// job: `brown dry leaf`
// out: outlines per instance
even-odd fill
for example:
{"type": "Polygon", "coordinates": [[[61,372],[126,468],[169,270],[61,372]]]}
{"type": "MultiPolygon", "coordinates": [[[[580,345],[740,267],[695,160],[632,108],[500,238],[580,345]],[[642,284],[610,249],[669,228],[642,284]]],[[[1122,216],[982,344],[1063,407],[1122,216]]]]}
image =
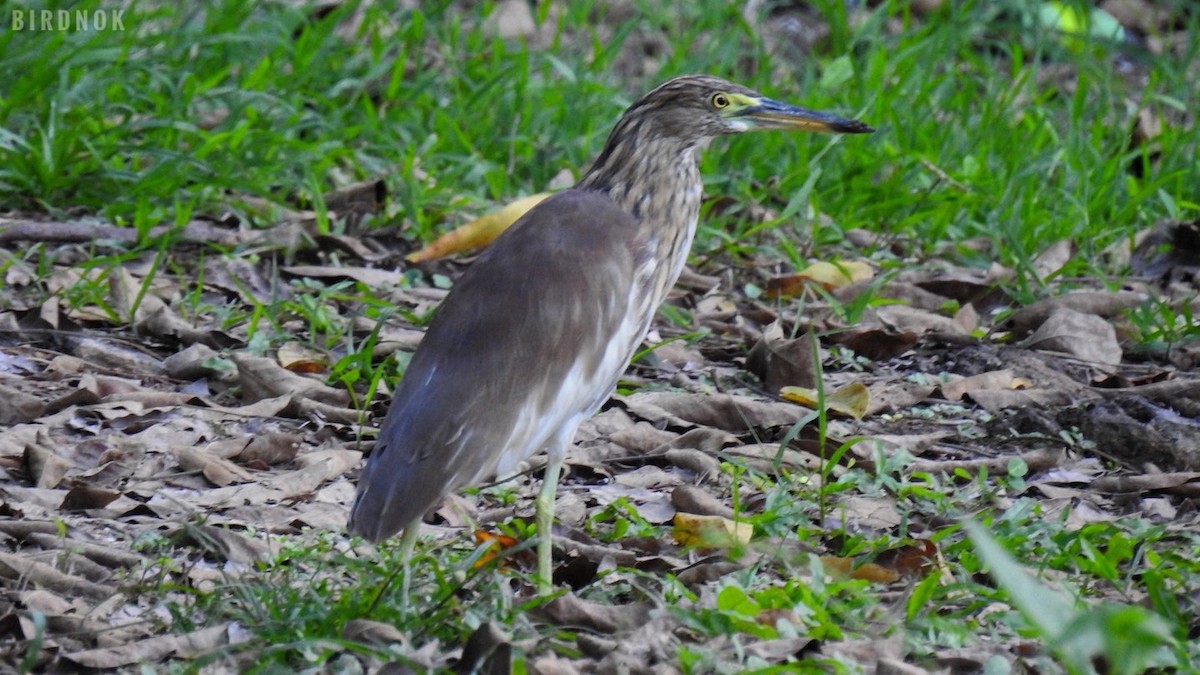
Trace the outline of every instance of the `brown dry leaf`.
{"type": "Polygon", "coordinates": [[[221,457],[209,454],[202,450],[192,447],[180,447],[173,450],[181,468],[186,471],[200,471],[208,481],[217,486],[226,486],[236,483],[250,482],[254,479],[253,475],[234,463],[221,457]]]}
{"type": "Polygon", "coordinates": [[[279,363],[283,368],[295,373],[310,374],[325,372],[329,368],[328,355],[321,351],[310,348],[298,342],[293,341],[282,344],[277,351],[276,356],[279,363]]]}
{"type": "Polygon", "coordinates": [[[183,527],[181,541],[197,545],[211,555],[222,561],[229,561],[246,565],[251,565],[269,560],[275,553],[275,545],[245,536],[229,528],[204,524],[190,523],[183,527]]]}
{"type": "Polygon", "coordinates": [[[75,538],[66,538],[45,532],[30,532],[24,538],[27,543],[34,544],[45,550],[64,550],[69,552],[73,555],[81,555],[97,564],[111,569],[126,568],[133,568],[145,561],[144,557],[139,554],[118,548],[118,544],[111,545],[82,541],[75,538]]]}
{"type": "Polygon", "coordinates": [[[1001,474],[1006,473],[1011,462],[1018,458],[1025,463],[1031,475],[1060,465],[1064,456],[1060,450],[1036,450],[1022,454],[980,459],[934,461],[936,460],[918,460],[909,465],[908,470],[912,473],[924,473],[953,475],[956,471],[961,470],[973,475],[985,470],[990,474],[1001,474]]]}
{"type": "Polygon", "coordinates": [[[671,503],[678,511],[682,513],[720,517],[732,521],[735,515],[733,509],[722,503],[708,491],[698,487],[687,485],[675,487],[671,495],[671,503]]]}
{"type": "Polygon", "coordinates": [[[668,426],[685,427],[697,425],[738,432],[760,427],[769,427],[790,425],[806,414],[804,410],[790,403],[760,401],[749,397],[727,394],[703,394],[664,392],[639,392],[628,396],[615,398],[623,403],[630,413],[655,424],[665,422],[668,426]]]}
{"type": "Polygon", "coordinates": [[[345,406],[350,402],[349,393],[328,386],[319,381],[307,378],[284,369],[271,359],[236,352],[232,357],[238,368],[239,378],[243,388],[243,399],[249,402],[286,395],[298,395],[306,399],[337,406],[345,406]]]}
{"type": "MultiPolygon", "coordinates": [[[[871,638],[823,641],[821,652],[824,656],[854,672],[867,672],[873,675],[930,675],[930,671],[920,668],[914,671],[908,669],[897,671],[888,670],[880,664],[887,661],[905,662],[904,655],[910,652],[901,634],[897,631],[885,638],[876,636],[871,638]]],[[[973,663],[962,664],[956,663],[944,665],[942,670],[932,671],[937,673],[950,672],[985,672],[982,661],[975,669],[973,663]],[[963,670],[956,670],[961,664],[963,670]]]]}
{"type": "Polygon", "coordinates": [[[289,288],[278,284],[265,273],[265,266],[256,265],[243,256],[208,256],[204,262],[202,274],[205,286],[218,289],[250,305],[268,305],[278,300],[287,299],[291,294],[289,288]]]}
{"type": "Polygon", "coordinates": [[[883,324],[895,332],[904,333],[911,332],[920,335],[928,333],[933,333],[945,335],[964,335],[968,333],[954,319],[930,311],[899,305],[885,305],[874,309],[875,314],[883,324]]]}
{"type": "Polygon", "coordinates": [[[1075,245],[1069,240],[1062,240],[1047,248],[1037,255],[1032,262],[1033,271],[1041,281],[1047,282],[1069,262],[1075,251],[1075,245]]]}
{"type": "Polygon", "coordinates": [[[110,394],[104,397],[101,401],[125,404],[136,402],[141,404],[145,408],[165,408],[186,405],[199,405],[203,403],[202,399],[193,394],[182,392],[159,391],[153,390],[139,390],[110,394]]]}
{"type": "Polygon", "coordinates": [[[776,320],[765,329],[759,340],[751,349],[747,356],[746,367],[763,381],[767,391],[777,391],[787,386],[812,387],[815,382],[814,352],[818,353],[816,338],[812,333],[807,333],[795,339],[785,339],[781,323],[776,320]]]}
{"type": "Polygon", "coordinates": [[[303,440],[302,435],[280,432],[272,432],[256,436],[237,453],[231,457],[244,464],[257,464],[268,466],[289,462],[296,458],[303,440]]]}
{"type": "Polygon", "coordinates": [[[664,470],[655,466],[643,466],[630,471],[618,473],[614,478],[614,482],[621,486],[651,490],[667,487],[672,487],[682,484],[683,480],[678,474],[664,470]]]}
{"type": "Polygon", "coordinates": [[[283,272],[298,277],[324,279],[351,279],[372,288],[382,288],[398,286],[404,284],[404,274],[398,271],[360,267],[305,265],[292,265],[278,268],[283,272]]]}
{"type": "Polygon", "coordinates": [[[842,529],[852,529],[856,532],[868,531],[877,532],[891,531],[899,527],[903,520],[894,498],[884,495],[878,496],[844,495],[837,500],[836,507],[829,517],[837,522],[842,529]]]}
{"type": "MultiPolygon", "coordinates": [[[[780,455],[779,444],[747,444],[727,449],[726,454],[742,461],[751,469],[766,473],[775,473],[777,461],[780,468],[792,470],[805,470],[812,471],[817,469],[821,463],[819,458],[809,453],[786,449],[780,455]]],[[[830,442],[840,445],[840,441],[831,438],[830,442]]],[[[839,471],[835,468],[835,475],[839,471]]]]}
{"type": "Polygon", "coordinates": [[[98,509],[102,509],[122,496],[120,492],[90,485],[81,481],[72,481],[72,485],[64,498],[60,508],[65,511],[72,511],[98,509]]]}
{"type": "Polygon", "coordinates": [[[1107,318],[1116,316],[1124,310],[1136,307],[1146,300],[1146,295],[1134,292],[1078,291],[1042,300],[1017,310],[1012,317],[1013,331],[1019,337],[1023,337],[1043,324],[1051,314],[1061,309],[1068,309],[1107,318]]]}
{"type": "Polygon", "coordinates": [[[871,562],[864,563],[856,566],[853,558],[830,556],[821,556],[820,559],[827,573],[836,578],[859,580],[885,584],[899,580],[901,576],[899,572],[871,562]]]}
{"type": "Polygon", "coordinates": [[[980,328],[980,317],[973,304],[967,303],[959,308],[953,318],[954,322],[961,328],[964,333],[972,333],[980,328]]]}
{"type": "Polygon", "coordinates": [[[974,391],[968,394],[969,398],[989,412],[995,413],[1004,409],[1029,407],[1040,408],[1070,404],[1075,400],[1073,392],[1060,389],[1030,389],[983,389],[974,391]]]}
{"type": "Polygon", "coordinates": [[[934,567],[943,567],[940,551],[934,541],[923,539],[915,542],[911,545],[887,551],[878,558],[877,562],[896,571],[905,577],[914,578],[926,576],[934,567]]]}
{"type": "Polygon", "coordinates": [[[43,587],[65,597],[81,596],[93,600],[101,600],[114,594],[114,588],[87,580],[81,577],[59,571],[49,564],[30,559],[22,555],[0,552],[0,577],[27,585],[31,584],[43,587]]]}
{"type": "Polygon", "coordinates": [[[694,474],[696,482],[719,482],[720,473],[720,463],[714,456],[703,451],[689,448],[673,448],[666,451],[665,458],[671,465],[694,474]]]}
{"type": "Polygon", "coordinates": [[[183,380],[198,380],[221,375],[222,371],[216,366],[219,362],[219,354],[212,348],[203,344],[191,344],[186,348],[167,357],[163,363],[167,375],[172,378],[183,380]]]}
{"type": "Polygon", "coordinates": [[[867,410],[867,414],[872,415],[882,412],[895,412],[908,409],[928,399],[936,389],[935,385],[930,385],[911,382],[886,382],[871,387],[871,403],[867,410]]]}
{"type": "Polygon", "coordinates": [[[134,325],[135,332],[139,334],[171,339],[184,344],[202,344],[214,348],[224,348],[239,345],[240,341],[221,331],[200,329],[193,326],[181,317],[170,307],[165,304],[145,313],[139,306],[138,313],[139,318],[134,325]]]}
{"type": "Polygon", "coordinates": [[[892,281],[880,287],[871,280],[855,283],[835,290],[831,293],[832,297],[844,303],[849,303],[855,301],[865,293],[871,293],[873,298],[878,299],[894,300],[901,304],[931,311],[937,311],[945,307],[949,300],[945,297],[929,291],[909,282],[892,281]]]}
{"type": "Polygon", "coordinates": [[[1184,490],[1177,490],[1181,487],[1200,488],[1200,472],[1193,471],[1129,476],[1106,476],[1095,479],[1090,484],[1091,489],[1105,493],[1124,494],[1158,491],[1172,492],[1184,494],[1190,493],[1194,496],[1200,493],[1200,489],[1184,490]]]}
{"type": "Polygon", "coordinates": [[[186,657],[214,649],[229,643],[228,626],[219,625],[184,634],[163,635],[117,646],[66,653],[61,656],[67,660],[87,668],[100,669],[114,669],[137,664],[152,664],[172,656],[186,657]]]}
{"type": "Polygon", "coordinates": [[[406,260],[410,262],[421,262],[438,259],[452,254],[471,250],[485,246],[491,242],[532,208],[551,195],[551,193],[539,193],[518,199],[497,210],[492,211],[445,234],[424,248],[407,256],[406,260]]]}
{"type": "Polygon", "coordinates": [[[849,348],[857,354],[873,360],[885,360],[904,353],[913,348],[919,340],[919,335],[913,331],[898,331],[891,329],[868,326],[851,327],[830,337],[835,342],[849,348]]]}
{"type": "Polygon", "coordinates": [[[985,273],[969,270],[963,270],[944,273],[931,273],[925,270],[916,270],[900,274],[896,280],[912,283],[925,290],[957,302],[961,305],[971,304],[981,311],[987,311],[993,307],[1008,306],[1005,294],[999,290],[999,285],[1013,276],[1012,271],[995,264],[985,273]]]}
{"type": "Polygon", "coordinates": [[[991,371],[968,377],[959,377],[940,385],[943,396],[947,401],[957,401],[962,400],[964,396],[971,395],[982,390],[1002,390],[1027,388],[1027,380],[1018,380],[1011,369],[1003,370],[991,371]]]}
{"type": "Polygon", "coordinates": [[[110,270],[108,276],[109,290],[113,308],[121,318],[135,324],[144,320],[150,315],[165,307],[164,301],[156,295],[148,291],[143,293],[142,284],[136,280],[126,267],[120,266],[110,270]]]}
{"type": "Polygon", "coordinates": [[[568,558],[581,558],[594,564],[598,568],[603,565],[609,567],[635,567],[638,563],[638,555],[626,547],[609,546],[580,542],[563,536],[553,535],[554,547],[559,550],[568,558]]]}
{"type": "Polygon", "coordinates": [[[164,368],[161,360],[133,347],[123,340],[112,340],[84,337],[67,339],[67,344],[70,354],[90,364],[92,368],[101,368],[139,378],[158,378],[164,374],[164,368]]]}
{"type": "MultiPolygon", "coordinates": [[[[825,399],[826,409],[830,412],[860,420],[864,417],[870,405],[870,392],[866,385],[859,382],[850,382],[827,395],[825,399]]],[[[780,390],[780,396],[785,399],[813,409],[817,407],[819,399],[819,392],[813,389],[798,387],[785,387],[780,390]]]]}
{"type": "Polygon", "coordinates": [[[841,261],[837,262],[819,261],[797,273],[768,280],[765,286],[765,297],[769,299],[798,296],[814,286],[828,291],[846,286],[857,282],[868,281],[874,277],[874,270],[868,263],[861,261],[841,261]]]}
{"type": "Polygon", "coordinates": [[[876,434],[871,436],[863,442],[855,445],[852,450],[860,460],[871,461],[873,446],[880,446],[887,455],[902,449],[915,456],[921,456],[935,447],[939,442],[944,441],[954,436],[954,432],[945,430],[919,434],[876,434]]]}
{"type": "Polygon", "coordinates": [[[1034,333],[1022,342],[1021,346],[1034,349],[1062,352],[1095,364],[1116,365],[1121,362],[1123,352],[1112,324],[1099,316],[1066,308],[1059,308],[1050,314],[1034,333]]]}
{"type": "Polygon", "coordinates": [[[701,515],[679,512],[674,517],[673,537],[678,545],[699,548],[731,548],[748,544],[753,536],[753,525],[746,522],[739,522],[719,516],[701,515]]]}
{"type": "Polygon", "coordinates": [[[392,624],[364,619],[350,619],[343,627],[342,636],[343,640],[365,644],[387,645],[394,644],[408,645],[409,641],[406,635],[392,624]]]}
{"type": "Polygon", "coordinates": [[[659,429],[649,422],[639,421],[625,428],[598,434],[597,438],[602,435],[607,436],[610,441],[636,453],[648,453],[676,439],[680,435],[659,429]]]}
{"type": "Polygon", "coordinates": [[[66,459],[59,456],[49,449],[38,444],[30,443],[25,446],[23,458],[23,463],[26,474],[37,488],[54,488],[58,486],[72,467],[72,463],[66,459]]]}
{"type": "Polygon", "coordinates": [[[46,408],[45,403],[37,397],[0,384],[0,425],[13,425],[33,421],[42,415],[46,408]]]}
{"type": "Polygon", "coordinates": [[[651,604],[639,603],[618,605],[594,602],[581,599],[572,593],[567,593],[544,604],[532,611],[556,625],[581,627],[602,633],[611,634],[627,632],[645,625],[650,614],[651,604]]]}

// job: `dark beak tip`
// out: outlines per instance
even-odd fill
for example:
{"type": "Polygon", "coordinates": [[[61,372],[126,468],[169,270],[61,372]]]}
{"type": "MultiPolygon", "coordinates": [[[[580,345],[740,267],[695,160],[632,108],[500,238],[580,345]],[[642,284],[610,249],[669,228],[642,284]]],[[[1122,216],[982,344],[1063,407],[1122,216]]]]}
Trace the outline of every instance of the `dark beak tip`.
{"type": "Polygon", "coordinates": [[[860,121],[856,120],[849,120],[833,128],[834,131],[842,133],[850,133],[854,134],[867,133],[874,133],[875,129],[860,121]]]}

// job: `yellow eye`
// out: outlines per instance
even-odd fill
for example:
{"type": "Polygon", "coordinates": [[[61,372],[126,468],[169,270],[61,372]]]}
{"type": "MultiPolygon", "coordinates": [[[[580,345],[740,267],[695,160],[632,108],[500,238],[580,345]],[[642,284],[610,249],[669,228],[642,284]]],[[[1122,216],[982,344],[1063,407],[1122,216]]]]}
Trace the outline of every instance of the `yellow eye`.
{"type": "Polygon", "coordinates": [[[731,104],[729,99],[724,93],[717,93],[712,96],[711,102],[714,107],[718,109],[722,109],[726,108],[731,104]]]}

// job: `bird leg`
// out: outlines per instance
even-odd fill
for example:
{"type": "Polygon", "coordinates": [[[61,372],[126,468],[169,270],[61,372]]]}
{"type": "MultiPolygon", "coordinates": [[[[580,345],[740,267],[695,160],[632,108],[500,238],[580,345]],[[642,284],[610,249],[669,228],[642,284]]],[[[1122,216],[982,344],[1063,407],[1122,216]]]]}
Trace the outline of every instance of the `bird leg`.
{"type": "Polygon", "coordinates": [[[402,562],[401,601],[406,607],[409,603],[411,567],[411,559],[420,528],[420,518],[409,524],[404,530],[400,544],[400,555],[402,562]]]}
{"type": "Polygon", "coordinates": [[[536,583],[539,595],[548,595],[552,590],[552,538],[551,534],[553,519],[557,484],[563,461],[562,453],[549,453],[549,455],[541,488],[536,499],[536,517],[538,541],[538,566],[536,583]]]}

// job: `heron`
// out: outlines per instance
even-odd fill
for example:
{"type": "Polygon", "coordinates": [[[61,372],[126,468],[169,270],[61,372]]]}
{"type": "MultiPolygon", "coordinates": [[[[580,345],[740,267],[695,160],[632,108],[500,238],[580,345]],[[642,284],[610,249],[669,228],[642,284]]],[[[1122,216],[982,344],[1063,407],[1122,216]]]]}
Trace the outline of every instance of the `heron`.
{"type": "Polygon", "coordinates": [[[684,268],[696,230],[703,195],[698,156],[714,137],[755,130],[770,129],[859,134],[874,130],[861,122],[772,100],[744,86],[711,76],[690,74],[664,82],[632,104],[617,122],[600,154],[575,186],[541,201],[488,246],[462,274],[436,312],[399,383],[360,478],[349,518],[349,531],[375,542],[400,534],[406,596],[409,562],[423,515],[451,491],[514,472],[535,453],[546,452],[547,460],[536,504],[537,559],[536,588],[540,595],[552,592],[552,527],[556,489],[564,458],[579,425],[604,405],[642,342],[658,309],[684,268]]]}

